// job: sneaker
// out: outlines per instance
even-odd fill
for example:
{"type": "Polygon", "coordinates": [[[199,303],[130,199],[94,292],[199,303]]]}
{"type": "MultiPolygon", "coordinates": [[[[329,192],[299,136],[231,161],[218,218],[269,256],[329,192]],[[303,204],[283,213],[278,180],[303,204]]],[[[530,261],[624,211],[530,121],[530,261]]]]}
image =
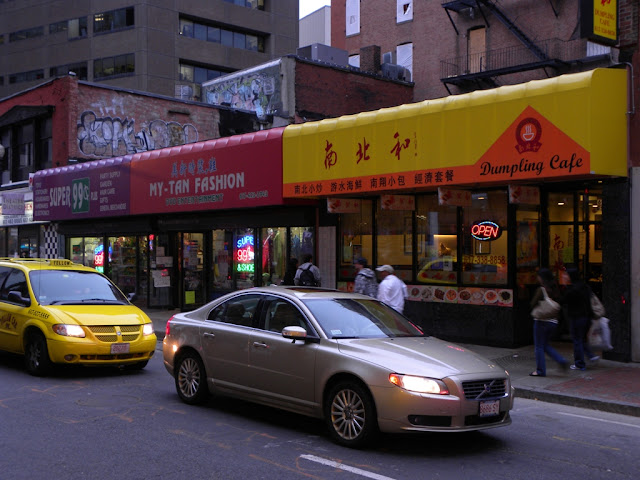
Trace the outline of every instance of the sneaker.
{"type": "Polygon", "coordinates": [[[600,360],[600,356],[595,355],[595,356],[589,358],[590,361],[594,363],[599,361],[600,360]]]}
{"type": "Polygon", "coordinates": [[[584,371],[587,369],[584,367],[579,367],[574,364],[573,364],[568,367],[572,370],[579,370],[584,371]]]}

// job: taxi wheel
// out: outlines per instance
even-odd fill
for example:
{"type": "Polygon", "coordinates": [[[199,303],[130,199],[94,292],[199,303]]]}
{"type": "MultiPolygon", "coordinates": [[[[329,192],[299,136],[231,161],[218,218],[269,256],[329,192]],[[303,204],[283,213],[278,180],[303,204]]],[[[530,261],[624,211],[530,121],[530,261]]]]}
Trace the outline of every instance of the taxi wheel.
{"type": "Polygon", "coordinates": [[[25,350],[25,365],[29,374],[36,376],[45,376],[52,370],[52,363],[49,357],[47,345],[45,337],[39,332],[36,333],[31,333],[28,338],[25,350]]]}
{"type": "Polygon", "coordinates": [[[193,352],[187,352],[178,357],[174,368],[175,374],[175,383],[177,392],[181,399],[185,403],[193,405],[203,403],[208,394],[208,388],[206,382],[206,374],[203,362],[197,354],[193,352]]]}
{"type": "Polygon", "coordinates": [[[373,401],[367,389],[355,381],[345,381],[337,384],[330,391],[325,404],[325,419],[331,435],[337,443],[347,447],[359,448],[368,444],[377,432],[377,422],[375,409],[373,401]]]}

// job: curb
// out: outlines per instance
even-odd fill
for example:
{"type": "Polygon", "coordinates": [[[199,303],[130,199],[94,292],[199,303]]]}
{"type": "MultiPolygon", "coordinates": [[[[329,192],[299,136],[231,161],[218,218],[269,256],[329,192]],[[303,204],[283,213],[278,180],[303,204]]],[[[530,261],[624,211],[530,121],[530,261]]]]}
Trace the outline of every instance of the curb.
{"type": "Polygon", "coordinates": [[[640,417],[640,406],[621,402],[604,401],[596,398],[588,397],[577,397],[554,392],[525,388],[514,386],[515,390],[515,397],[560,404],[594,410],[631,416],[640,417]]]}

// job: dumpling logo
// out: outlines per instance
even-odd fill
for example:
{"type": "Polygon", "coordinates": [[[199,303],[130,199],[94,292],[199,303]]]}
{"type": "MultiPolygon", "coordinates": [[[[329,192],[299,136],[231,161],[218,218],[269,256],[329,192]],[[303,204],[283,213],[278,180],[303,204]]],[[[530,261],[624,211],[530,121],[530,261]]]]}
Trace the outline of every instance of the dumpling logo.
{"type": "Polygon", "coordinates": [[[516,129],[516,136],[517,144],[515,147],[519,153],[530,152],[537,152],[541,146],[540,140],[542,133],[542,129],[539,121],[531,117],[529,117],[522,120],[518,125],[516,129]]]}

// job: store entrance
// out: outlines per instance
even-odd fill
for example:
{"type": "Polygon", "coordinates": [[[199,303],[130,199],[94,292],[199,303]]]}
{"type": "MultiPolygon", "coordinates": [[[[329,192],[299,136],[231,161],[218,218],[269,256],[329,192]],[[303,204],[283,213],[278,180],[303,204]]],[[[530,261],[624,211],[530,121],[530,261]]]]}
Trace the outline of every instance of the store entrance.
{"type": "Polygon", "coordinates": [[[181,308],[184,310],[190,310],[203,305],[207,302],[206,294],[205,261],[204,257],[205,247],[205,237],[204,233],[190,233],[186,232],[180,234],[181,239],[180,244],[181,272],[182,295],[181,308]]]}

